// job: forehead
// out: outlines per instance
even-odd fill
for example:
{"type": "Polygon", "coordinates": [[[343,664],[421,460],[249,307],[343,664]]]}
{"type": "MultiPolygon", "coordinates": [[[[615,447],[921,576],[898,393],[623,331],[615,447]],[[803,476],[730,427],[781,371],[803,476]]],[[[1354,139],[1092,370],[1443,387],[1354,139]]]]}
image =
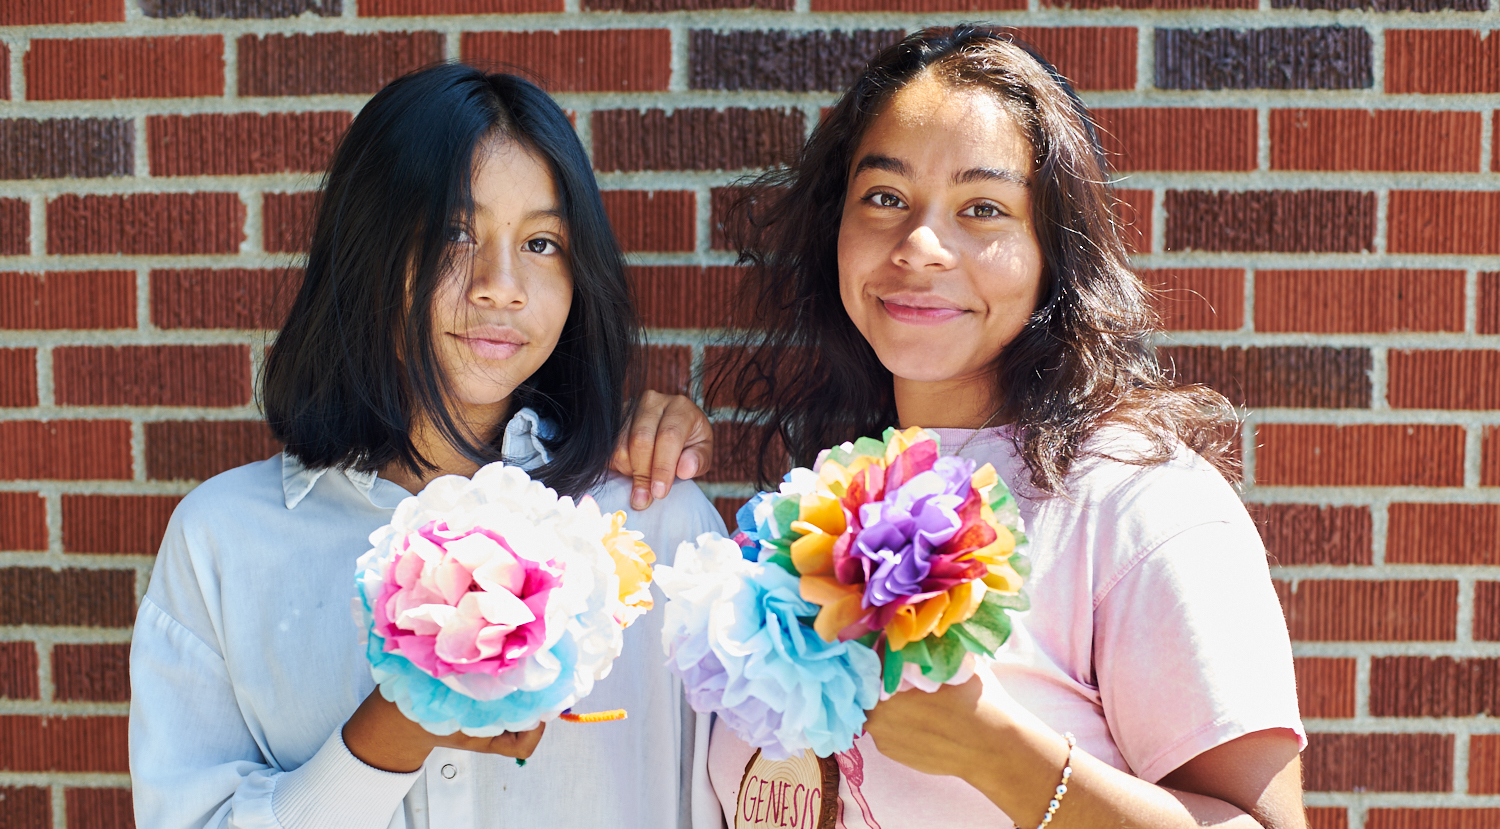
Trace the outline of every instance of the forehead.
{"type": "Polygon", "coordinates": [[[993,92],[973,87],[956,87],[926,73],[896,92],[871,123],[851,160],[851,171],[865,155],[875,154],[898,158],[924,171],[935,172],[976,168],[1008,169],[1027,174],[1031,172],[1033,151],[1029,139],[993,92]]]}
{"type": "Polygon", "coordinates": [[[492,138],[483,142],[476,148],[473,165],[473,195],[476,209],[489,212],[511,208],[529,211],[539,209],[553,209],[558,201],[557,190],[548,164],[539,154],[519,141],[503,138],[492,138]]]}

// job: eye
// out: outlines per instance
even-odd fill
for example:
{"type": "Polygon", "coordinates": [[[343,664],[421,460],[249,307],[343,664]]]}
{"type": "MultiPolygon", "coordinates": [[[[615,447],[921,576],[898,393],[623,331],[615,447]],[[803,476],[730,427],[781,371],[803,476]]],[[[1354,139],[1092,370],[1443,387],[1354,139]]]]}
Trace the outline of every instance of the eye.
{"type": "Polygon", "coordinates": [[[879,191],[865,197],[864,200],[879,208],[898,209],[903,208],[906,206],[899,196],[889,192],[879,191]]]}
{"type": "Polygon", "coordinates": [[[446,232],[447,241],[451,244],[459,244],[464,245],[473,244],[474,240],[468,230],[459,226],[450,226],[446,232]]]}
{"type": "Polygon", "coordinates": [[[972,206],[961,213],[961,215],[967,215],[982,219],[1003,217],[1007,214],[997,205],[986,203],[980,203],[972,206]]]}
{"type": "Polygon", "coordinates": [[[544,255],[560,253],[560,247],[554,240],[543,238],[538,238],[529,240],[524,243],[524,249],[531,253],[544,255]]]}

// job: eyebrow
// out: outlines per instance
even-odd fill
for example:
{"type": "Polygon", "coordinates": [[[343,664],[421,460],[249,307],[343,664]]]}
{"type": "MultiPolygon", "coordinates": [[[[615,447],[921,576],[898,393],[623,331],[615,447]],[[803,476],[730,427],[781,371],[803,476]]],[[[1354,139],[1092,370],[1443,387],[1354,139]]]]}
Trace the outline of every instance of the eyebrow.
{"type": "MultiPolygon", "coordinates": [[[[1029,187],[1030,182],[1027,177],[1013,170],[992,168],[972,168],[955,174],[952,180],[953,184],[958,185],[987,181],[999,181],[1029,187]]],[[[855,179],[866,170],[877,170],[910,179],[913,175],[910,166],[903,160],[885,155],[871,154],[863,157],[856,166],[854,173],[855,179]]]]}

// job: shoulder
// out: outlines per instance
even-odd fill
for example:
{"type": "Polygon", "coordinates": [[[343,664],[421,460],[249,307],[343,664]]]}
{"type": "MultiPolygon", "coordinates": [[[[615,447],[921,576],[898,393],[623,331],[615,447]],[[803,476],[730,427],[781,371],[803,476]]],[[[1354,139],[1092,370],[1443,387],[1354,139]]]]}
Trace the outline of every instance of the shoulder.
{"type": "Polygon", "coordinates": [[[726,533],[724,522],[711,501],[692,480],[676,480],[666,498],[657,500],[645,510],[635,511],[629,505],[631,479],[610,472],[609,477],[590,492],[604,512],[623,511],[626,516],[626,526],[645,535],[646,541],[658,554],[674,548],[683,541],[689,541],[706,532],[726,533]]]}
{"type": "Polygon", "coordinates": [[[203,482],[186,495],[175,510],[172,521],[184,528],[195,528],[219,526],[250,514],[264,514],[265,509],[278,507],[285,508],[282,454],[277,454],[271,458],[230,469],[203,482]]]}

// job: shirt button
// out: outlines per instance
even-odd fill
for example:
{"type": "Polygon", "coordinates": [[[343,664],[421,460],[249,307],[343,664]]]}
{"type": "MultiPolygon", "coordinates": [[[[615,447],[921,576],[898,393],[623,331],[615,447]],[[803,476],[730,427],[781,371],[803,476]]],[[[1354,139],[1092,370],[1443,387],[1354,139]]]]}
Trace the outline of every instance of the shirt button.
{"type": "Polygon", "coordinates": [[[445,764],[441,769],[442,776],[446,779],[452,779],[457,775],[458,771],[457,767],[452,764],[445,764]]]}

